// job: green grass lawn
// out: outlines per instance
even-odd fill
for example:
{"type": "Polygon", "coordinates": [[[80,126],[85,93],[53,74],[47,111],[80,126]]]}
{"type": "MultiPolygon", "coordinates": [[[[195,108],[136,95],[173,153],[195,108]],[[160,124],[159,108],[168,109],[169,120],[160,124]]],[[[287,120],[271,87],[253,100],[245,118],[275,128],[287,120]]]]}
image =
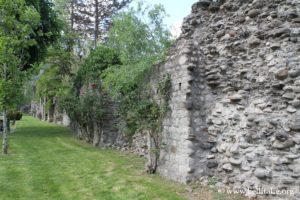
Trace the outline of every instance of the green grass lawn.
{"type": "Polygon", "coordinates": [[[143,172],[144,160],[138,157],[128,154],[111,150],[101,150],[82,143],[73,138],[69,130],[65,128],[39,121],[31,117],[24,117],[17,125],[17,129],[15,133],[11,134],[10,141],[10,155],[6,156],[0,154],[0,200],[15,200],[19,199],[38,200],[109,200],[127,200],[142,199],[140,200],[167,199],[174,200],[185,199],[185,186],[164,180],[154,175],[148,175],[143,172]]]}

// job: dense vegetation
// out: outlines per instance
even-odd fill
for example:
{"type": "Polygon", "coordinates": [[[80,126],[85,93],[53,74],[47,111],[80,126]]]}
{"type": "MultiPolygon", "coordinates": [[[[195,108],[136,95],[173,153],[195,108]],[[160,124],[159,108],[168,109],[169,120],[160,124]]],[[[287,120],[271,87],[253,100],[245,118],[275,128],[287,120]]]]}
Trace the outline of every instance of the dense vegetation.
{"type": "Polygon", "coordinates": [[[87,1],[82,4],[76,1],[55,0],[53,5],[49,0],[18,0],[14,2],[1,0],[0,5],[1,14],[0,49],[1,76],[0,83],[0,109],[4,111],[3,127],[4,131],[4,139],[3,152],[8,153],[8,136],[10,121],[13,117],[7,115],[8,111],[12,113],[23,104],[36,101],[42,109],[36,114],[40,119],[55,122],[58,114],[67,113],[75,127],[80,129],[79,138],[98,147],[102,136],[104,119],[113,113],[119,120],[118,129],[129,137],[137,132],[145,133],[150,137],[148,172],[155,173],[159,154],[159,135],[161,122],[167,110],[170,82],[170,77],[166,74],[161,81],[153,87],[150,83],[153,66],[163,60],[166,52],[171,44],[170,35],[163,22],[166,15],[164,8],[160,5],[146,6],[141,3],[134,7],[128,7],[124,10],[119,11],[130,3],[130,0],[114,1],[104,5],[102,1],[87,1]],[[22,91],[25,87],[25,97],[22,91]],[[83,31],[87,33],[83,35],[83,31]]]}
{"type": "MultiPolygon", "coordinates": [[[[139,131],[149,135],[153,144],[150,148],[151,155],[148,164],[149,172],[155,173],[159,154],[159,140],[158,136],[161,120],[167,111],[168,91],[170,84],[170,79],[167,74],[155,90],[159,91],[160,103],[153,98],[153,90],[150,86],[150,78],[149,74],[155,65],[164,59],[165,54],[171,43],[170,35],[163,23],[163,19],[166,15],[164,8],[160,5],[146,6],[140,4],[135,8],[129,8],[114,15],[110,16],[111,25],[110,29],[105,31],[106,38],[98,42],[96,48],[93,42],[86,42],[86,46],[78,45],[75,41],[83,39],[73,29],[74,34],[69,34],[72,24],[65,23],[65,29],[58,43],[48,48],[48,56],[40,66],[41,71],[33,85],[36,90],[36,99],[43,104],[44,110],[38,115],[42,119],[51,122],[55,120],[57,112],[61,113],[66,112],[71,119],[74,126],[78,127],[81,134],[77,137],[98,147],[103,131],[103,119],[113,111],[120,119],[119,129],[129,136],[139,131]],[[113,101],[114,107],[109,106],[113,101]]],[[[89,41],[85,36],[84,41],[89,41]]],[[[93,41],[94,37],[89,40],[93,41]]]]}
{"type": "Polygon", "coordinates": [[[52,8],[52,4],[47,0],[1,0],[0,3],[0,83],[0,110],[3,111],[3,130],[4,134],[3,141],[3,152],[7,154],[8,150],[8,146],[9,120],[7,116],[8,110],[17,108],[22,98],[22,85],[27,76],[26,70],[32,67],[33,64],[41,60],[46,54],[46,50],[48,46],[54,43],[59,36],[59,26],[58,19],[52,8]]]}

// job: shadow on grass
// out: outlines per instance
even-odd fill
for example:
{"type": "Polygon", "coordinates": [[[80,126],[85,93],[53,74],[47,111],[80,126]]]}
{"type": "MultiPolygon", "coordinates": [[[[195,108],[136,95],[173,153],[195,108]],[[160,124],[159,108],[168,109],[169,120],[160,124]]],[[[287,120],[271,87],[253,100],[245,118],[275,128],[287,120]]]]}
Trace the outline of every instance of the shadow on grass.
{"type": "Polygon", "coordinates": [[[13,133],[10,135],[16,135],[19,137],[54,137],[61,136],[65,137],[68,136],[72,136],[73,134],[71,130],[67,128],[61,127],[52,127],[48,126],[50,127],[23,127],[18,129],[13,133]]]}

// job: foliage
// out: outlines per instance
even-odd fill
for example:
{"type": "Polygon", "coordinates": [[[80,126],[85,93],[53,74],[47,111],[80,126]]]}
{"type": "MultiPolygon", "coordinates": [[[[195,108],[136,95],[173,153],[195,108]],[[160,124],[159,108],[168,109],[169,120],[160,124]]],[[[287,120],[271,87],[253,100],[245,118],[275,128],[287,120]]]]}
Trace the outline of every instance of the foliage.
{"type": "MultiPolygon", "coordinates": [[[[74,54],[73,49],[75,38],[76,36],[73,32],[72,34],[69,26],[65,21],[61,20],[59,25],[63,25],[60,36],[53,45],[48,45],[47,50],[47,54],[45,55],[45,59],[41,62],[37,68],[39,70],[39,74],[32,79],[29,84],[34,90],[34,96],[37,98],[47,99],[46,105],[47,113],[49,108],[53,108],[57,102],[59,96],[64,96],[67,92],[69,88],[70,83],[75,70],[74,67],[78,61],[78,60],[74,54]]],[[[59,14],[58,17],[62,17],[59,14]]]]}
{"type": "Polygon", "coordinates": [[[22,99],[22,85],[20,84],[20,80],[15,77],[13,78],[15,79],[7,80],[8,81],[2,80],[0,78],[0,107],[1,109],[16,108],[21,103],[22,99]]]}
{"type": "MultiPolygon", "coordinates": [[[[41,61],[46,55],[48,46],[54,43],[58,40],[60,36],[60,32],[62,28],[61,23],[56,13],[53,9],[53,4],[51,0],[26,0],[26,5],[37,12],[39,19],[39,23],[35,26],[31,32],[30,37],[33,41],[35,45],[30,45],[25,49],[27,53],[27,62],[25,62],[22,68],[24,70],[32,67],[32,64],[41,61]]],[[[27,23],[33,23],[31,15],[23,17],[27,20],[27,23]]],[[[16,1],[11,1],[14,2],[16,1]]]]}
{"type": "Polygon", "coordinates": [[[42,70],[41,74],[36,83],[36,92],[39,97],[46,97],[51,98],[55,97],[64,92],[65,89],[67,89],[67,80],[72,74],[71,70],[73,59],[72,53],[65,51],[65,49],[58,47],[50,47],[48,50],[47,58],[41,65],[42,70]]]}
{"type": "MultiPolygon", "coordinates": [[[[150,82],[153,66],[164,59],[165,54],[168,48],[171,44],[170,35],[166,27],[163,23],[163,19],[166,15],[164,8],[160,5],[151,6],[146,7],[140,3],[137,9],[130,9],[126,12],[122,12],[113,17],[112,22],[112,26],[109,31],[107,41],[101,45],[93,49],[89,50],[89,55],[80,60],[77,64],[78,71],[70,61],[72,68],[72,73],[64,66],[69,66],[67,60],[71,58],[63,52],[58,50],[65,48],[54,49],[58,53],[58,57],[49,55],[47,60],[43,64],[43,72],[37,83],[37,93],[39,97],[46,97],[48,100],[48,107],[52,105],[54,97],[59,106],[61,111],[66,111],[70,117],[72,121],[78,124],[87,141],[90,142],[93,135],[100,134],[104,119],[110,105],[110,100],[114,100],[118,109],[116,113],[125,123],[124,131],[132,136],[136,131],[149,132],[156,145],[151,150],[158,159],[159,147],[158,133],[160,132],[162,119],[167,111],[170,85],[170,76],[166,76],[158,85],[154,90],[150,82]],[[153,96],[157,88],[159,91],[159,100],[153,96]]],[[[69,46],[67,42],[65,45],[60,45],[60,47],[69,46]]],[[[71,48],[65,52],[72,53],[71,48]]],[[[81,49],[76,47],[74,50],[81,49]]],[[[73,10],[75,13],[79,10],[73,10]]],[[[64,44],[64,40],[60,42],[64,44]]]]}
{"type": "Polygon", "coordinates": [[[151,74],[153,66],[164,59],[165,53],[171,42],[169,33],[163,24],[163,18],[165,15],[165,10],[161,5],[157,5],[152,8],[148,8],[144,9],[141,3],[136,11],[132,9],[128,12],[120,14],[113,19],[113,26],[109,33],[109,38],[108,45],[115,49],[119,53],[122,65],[109,68],[103,73],[104,83],[105,88],[108,90],[118,104],[118,112],[122,118],[126,123],[125,131],[131,135],[138,131],[146,133],[150,136],[149,157],[147,167],[147,171],[151,173],[155,173],[158,163],[160,145],[159,136],[162,120],[168,109],[168,104],[170,85],[170,77],[168,76],[158,84],[159,95],[162,99],[159,103],[154,97],[154,92],[151,86],[151,74]]]}
{"type": "Polygon", "coordinates": [[[113,20],[113,26],[109,33],[109,38],[108,45],[115,49],[120,55],[122,65],[109,68],[103,73],[105,87],[118,103],[120,113],[127,123],[128,132],[132,134],[139,129],[149,129],[157,133],[162,110],[153,98],[148,76],[151,72],[152,66],[163,59],[166,51],[171,42],[169,33],[163,23],[163,19],[166,15],[164,8],[160,5],[145,8],[140,3],[137,10],[132,9],[127,12],[120,13],[113,20]]]}
{"type": "Polygon", "coordinates": [[[89,87],[84,89],[84,92],[81,93],[80,98],[75,95],[71,93],[65,96],[60,97],[60,105],[59,105],[61,110],[65,110],[73,121],[78,123],[84,127],[86,127],[91,121],[96,120],[101,120],[102,117],[105,111],[102,105],[104,98],[103,96],[100,96],[98,89],[92,86],[89,87]]]}
{"type": "Polygon", "coordinates": [[[155,61],[162,59],[164,54],[167,49],[171,44],[170,38],[170,34],[167,29],[163,23],[163,18],[167,15],[162,5],[155,5],[153,8],[149,7],[143,8],[143,4],[139,4],[137,11],[132,8],[129,12],[123,12],[117,15],[113,20],[113,26],[109,32],[108,36],[108,40],[109,46],[117,50],[120,55],[122,63],[126,64],[130,64],[146,60],[150,60],[155,61]]]}
{"type": "Polygon", "coordinates": [[[83,60],[78,71],[73,79],[73,88],[71,88],[63,95],[59,96],[60,108],[61,110],[65,110],[73,121],[78,123],[81,127],[81,128],[85,129],[90,126],[95,122],[101,126],[101,122],[104,116],[108,111],[106,107],[104,106],[107,102],[107,95],[102,85],[102,81],[101,76],[102,72],[112,66],[116,66],[121,64],[119,58],[113,49],[104,46],[100,46],[93,50],[92,50],[88,57],[83,60]]]}
{"type": "Polygon", "coordinates": [[[16,106],[21,99],[20,97],[22,85],[26,74],[21,72],[29,68],[43,57],[46,45],[47,45],[55,41],[55,37],[51,35],[53,28],[56,28],[55,16],[52,11],[50,4],[47,0],[0,0],[0,80],[0,109],[3,110],[3,153],[8,154],[8,134],[10,131],[9,124],[9,120],[7,117],[7,110],[16,106]]]}
{"type": "Polygon", "coordinates": [[[210,177],[208,181],[208,185],[213,186],[214,186],[218,183],[219,179],[218,177],[214,176],[212,177],[210,177]]]}
{"type": "Polygon", "coordinates": [[[92,41],[94,49],[100,40],[101,43],[105,40],[107,32],[111,25],[111,19],[112,15],[116,13],[120,10],[128,5],[132,0],[87,0],[83,1],[75,0],[55,0],[56,9],[59,13],[61,18],[67,23],[71,31],[77,35],[77,39],[76,40],[77,44],[77,48],[80,52],[85,54],[85,46],[91,46],[92,41]]]}
{"type": "Polygon", "coordinates": [[[163,79],[158,82],[157,90],[160,97],[162,101],[161,104],[161,111],[163,115],[166,114],[166,113],[169,109],[168,105],[169,105],[170,96],[172,84],[171,86],[171,78],[170,74],[168,74],[164,76],[163,79]]]}
{"type": "Polygon", "coordinates": [[[44,54],[46,46],[55,40],[58,29],[58,24],[56,20],[55,15],[51,9],[51,4],[45,0],[17,0],[13,1],[5,0],[0,0],[0,16],[1,20],[0,27],[0,64],[1,68],[0,73],[1,76],[0,81],[0,103],[2,108],[14,106],[18,103],[20,99],[22,83],[25,77],[26,73],[19,70],[29,69],[34,62],[41,59],[44,54]]]}
{"type": "Polygon", "coordinates": [[[153,61],[151,60],[144,59],[137,63],[135,63],[119,66],[113,66],[109,68],[102,73],[102,77],[104,77],[103,82],[105,88],[110,91],[110,94],[116,98],[120,97],[120,95],[126,95],[126,94],[130,95],[131,92],[136,90],[141,86],[145,86],[140,84],[141,83],[145,81],[145,75],[149,73],[150,73],[153,61]]]}
{"type": "MultiPolygon", "coordinates": [[[[151,97],[151,90],[148,84],[140,84],[149,81],[147,74],[151,72],[152,66],[163,59],[166,49],[171,45],[170,35],[163,23],[163,19],[166,15],[164,8],[160,5],[145,8],[141,3],[139,7],[116,15],[113,19],[113,25],[108,34],[108,42],[90,51],[90,54],[78,64],[79,69],[74,71],[76,76],[70,76],[57,64],[62,62],[61,66],[68,66],[63,60],[68,60],[68,56],[64,57],[64,52],[57,50],[58,54],[57,58],[49,55],[43,66],[44,71],[37,82],[37,92],[38,96],[45,96],[49,98],[57,97],[62,111],[66,110],[70,117],[84,125],[88,122],[96,119],[102,115],[97,112],[104,114],[103,107],[106,101],[107,94],[111,95],[118,105],[119,113],[126,121],[128,126],[133,130],[152,127],[153,130],[158,121],[160,109],[157,103],[151,97]],[[63,78],[68,76],[67,84],[63,84],[63,78]],[[95,85],[95,88],[91,89],[90,85],[95,85]],[[56,60],[55,64],[48,64],[56,60]],[[150,113],[147,116],[141,113],[150,113]]],[[[63,1],[58,5],[64,5],[63,1]]]]}
{"type": "Polygon", "coordinates": [[[22,80],[22,75],[19,69],[22,68],[22,64],[27,61],[27,55],[26,48],[27,48],[36,44],[36,40],[29,38],[34,31],[34,30],[38,25],[40,21],[40,17],[38,12],[30,6],[26,6],[25,2],[22,0],[15,1],[1,0],[0,3],[0,16],[1,20],[0,27],[0,74],[0,105],[2,109],[6,109],[15,105],[20,98],[18,98],[20,93],[20,87],[22,80]]]}
{"type": "Polygon", "coordinates": [[[91,51],[88,57],[84,59],[82,64],[77,74],[77,82],[82,83],[85,81],[87,83],[95,82],[98,83],[100,79],[100,77],[103,71],[113,66],[117,66],[121,64],[120,60],[117,54],[113,49],[103,46],[98,46],[97,48],[91,51]]]}

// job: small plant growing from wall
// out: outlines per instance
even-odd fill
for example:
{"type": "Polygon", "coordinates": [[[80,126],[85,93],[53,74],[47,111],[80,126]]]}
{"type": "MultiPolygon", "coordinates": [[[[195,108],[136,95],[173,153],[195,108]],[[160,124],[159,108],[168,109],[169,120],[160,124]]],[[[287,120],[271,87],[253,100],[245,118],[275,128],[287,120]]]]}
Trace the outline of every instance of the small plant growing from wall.
{"type": "Polygon", "coordinates": [[[164,114],[169,110],[168,103],[170,99],[171,91],[171,78],[170,74],[168,74],[163,77],[163,78],[158,84],[158,94],[160,98],[162,101],[162,113],[164,114]]]}
{"type": "Polygon", "coordinates": [[[148,133],[148,149],[149,147],[148,161],[146,167],[147,172],[151,173],[155,173],[157,169],[161,146],[160,139],[160,134],[162,130],[162,123],[164,118],[166,114],[169,110],[169,103],[171,88],[171,78],[169,74],[168,74],[163,77],[163,78],[158,84],[157,88],[158,94],[157,94],[160,102],[159,104],[155,103],[152,106],[152,110],[153,118],[155,123],[153,123],[151,128],[148,133]]]}

